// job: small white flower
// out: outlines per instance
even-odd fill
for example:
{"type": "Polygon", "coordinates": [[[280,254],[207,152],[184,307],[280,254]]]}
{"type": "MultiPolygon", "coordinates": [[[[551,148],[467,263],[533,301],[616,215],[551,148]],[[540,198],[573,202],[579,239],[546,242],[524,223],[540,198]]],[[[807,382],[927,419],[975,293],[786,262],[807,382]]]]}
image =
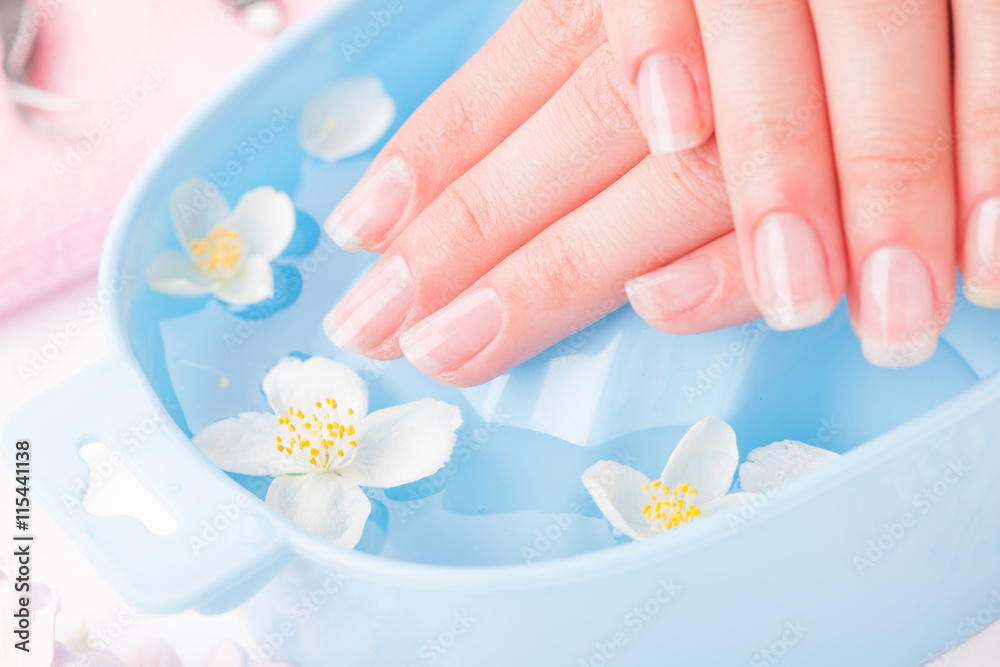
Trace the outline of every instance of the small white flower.
{"type": "Polygon", "coordinates": [[[739,466],[739,485],[743,491],[754,493],[764,492],[786,483],[790,479],[826,464],[840,457],[838,453],[792,440],[785,440],[755,449],[748,453],[746,461],[739,466]]]}
{"type": "Polygon", "coordinates": [[[370,500],[360,487],[391,488],[418,480],[439,471],[451,456],[462,420],[460,410],[455,406],[429,398],[368,413],[368,388],[351,368],[321,356],[304,361],[289,356],[267,372],[261,386],[273,413],[250,412],[211,424],[193,437],[194,444],[221,469],[238,474],[276,476],[266,495],[265,503],[306,531],[350,549],[358,543],[371,510],[370,500]]]}
{"type": "Polygon", "coordinates": [[[175,188],[171,196],[171,213],[175,235],[184,250],[167,250],[153,257],[146,271],[147,284],[155,291],[182,296],[198,296],[210,293],[221,301],[237,305],[249,305],[271,298],[274,293],[274,281],[271,264],[286,248],[295,231],[295,208],[288,195],[267,187],[256,188],[243,195],[232,212],[214,185],[201,179],[192,179],[175,188]]]}
{"type": "Polygon", "coordinates": [[[697,423],[686,433],[669,458],[659,480],[651,481],[641,472],[616,462],[600,460],[582,474],[583,483],[599,508],[614,528],[633,539],[644,539],[690,522],[698,517],[738,503],[750,497],[749,493],[727,494],[732,486],[739,459],[736,437],[731,427],[723,421],[710,416],[697,423]]]}
{"type": "Polygon", "coordinates": [[[392,124],[396,111],[396,106],[378,78],[368,76],[348,79],[335,83],[321,91],[311,99],[303,111],[299,127],[299,141],[303,148],[310,154],[327,161],[333,161],[362,153],[380,140],[392,124]]]}

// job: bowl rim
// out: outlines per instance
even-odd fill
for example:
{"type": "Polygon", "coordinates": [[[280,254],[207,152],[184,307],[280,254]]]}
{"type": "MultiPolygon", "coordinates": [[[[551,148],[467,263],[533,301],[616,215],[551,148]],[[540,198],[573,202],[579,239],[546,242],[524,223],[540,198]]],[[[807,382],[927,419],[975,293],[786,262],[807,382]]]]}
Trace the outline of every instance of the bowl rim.
{"type": "MultiPolygon", "coordinates": [[[[302,530],[273,511],[255,496],[254,501],[288,538],[288,548],[294,555],[351,571],[353,577],[408,587],[441,590],[509,591],[530,588],[548,588],[605,578],[660,563],[694,550],[706,548],[734,534],[721,516],[710,516],[687,527],[679,537],[635,541],[541,562],[497,565],[439,565],[400,560],[338,547],[302,530]]],[[[334,0],[280,35],[236,75],[205,98],[167,136],[140,168],[121,200],[112,219],[101,256],[98,284],[102,291],[125,264],[127,243],[136,229],[142,204],[159,179],[159,173],[198,128],[211,118],[243,89],[307,40],[317,37],[344,9],[362,0],[334,0]]],[[[1000,398],[1000,373],[993,373],[923,414],[849,450],[843,457],[811,472],[807,480],[793,479],[778,489],[741,533],[773,519],[923,442],[930,433],[948,428],[965,416],[1000,398]]],[[[164,405],[131,349],[126,330],[125,316],[130,289],[117,291],[102,314],[111,357],[124,360],[141,379],[155,405],[164,405]]],[[[189,437],[176,445],[194,447],[189,437]]],[[[235,490],[244,488],[229,478],[235,490]]]]}

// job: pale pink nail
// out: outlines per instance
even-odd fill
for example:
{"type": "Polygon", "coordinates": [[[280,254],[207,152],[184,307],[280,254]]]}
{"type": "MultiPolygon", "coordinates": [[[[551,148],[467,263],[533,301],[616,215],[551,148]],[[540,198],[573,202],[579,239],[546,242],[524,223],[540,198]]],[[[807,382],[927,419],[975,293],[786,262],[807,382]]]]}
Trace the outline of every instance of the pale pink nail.
{"type": "Polygon", "coordinates": [[[720,276],[711,257],[703,255],[695,255],[626,282],[625,289],[631,304],[638,314],[648,321],[654,322],[670,320],[705,303],[718,290],[720,283],[720,276]]]}
{"type": "Polygon", "coordinates": [[[912,366],[927,360],[933,355],[944,322],[939,322],[935,317],[935,303],[933,283],[926,263],[906,248],[890,246],[879,249],[870,254],[862,267],[860,291],[860,336],[865,357],[875,365],[893,368],[912,366]]]}
{"type": "Polygon", "coordinates": [[[637,83],[641,122],[653,154],[669,153],[696,147],[706,140],[706,124],[702,116],[698,90],[690,70],[676,57],[670,54],[655,54],[647,57],[639,67],[637,83]]]}
{"type": "Polygon", "coordinates": [[[482,287],[463,294],[447,306],[422,321],[402,335],[399,342],[404,355],[419,369],[427,375],[434,376],[453,369],[467,362],[489,345],[499,334],[502,324],[502,306],[494,290],[489,287],[482,287]]]}
{"type": "Polygon", "coordinates": [[[965,294],[970,301],[982,307],[1000,308],[1000,197],[995,197],[979,203],[971,213],[967,222],[964,253],[964,267],[963,280],[965,294]]]}
{"type": "Polygon", "coordinates": [[[413,307],[415,295],[414,282],[404,259],[397,255],[382,259],[362,281],[352,289],[326,317],[323,322],[324,330],[333,343],[344,350],[353,353],[364,352],[373,348],[387,339],[399,326],[413,307]]]}
{"type": "Polygon", "coordinates": [[[332,240],[345,250],[354,251],[372,247],[386,237],[399,221],[406,208],[412,193],[412,182],[410,172],[404,160],[398,157],[393,157],[383,163],[377,170],[363,178],[335,209],[325,223],[325,231],[332,240]]]}
{"type": "Polygon", "coordinates": [[[772,213],[763,218],[754,235],[754,256],[758,286],[758,305],[771,328],[777,330],[792,330],[814,325],[826,319],[834,309],[840,296],[834,293],[829,280],[826,253],[814,226],[796,213],[772,213]]]}

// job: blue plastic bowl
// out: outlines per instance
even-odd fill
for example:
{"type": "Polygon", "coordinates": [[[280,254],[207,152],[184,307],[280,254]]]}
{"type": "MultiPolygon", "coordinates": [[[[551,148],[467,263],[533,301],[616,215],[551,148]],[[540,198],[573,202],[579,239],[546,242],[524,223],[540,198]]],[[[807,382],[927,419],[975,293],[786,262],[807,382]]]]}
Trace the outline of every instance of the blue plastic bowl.
{"type": "Polygon", "coordinates": [[[842,309],[820,327],[779,335],[757,324],[697,337],[677,338],[649,330],[626,308],[489,385],[465,391],[435,385],[403,362],[382,364],[343,355],[322,334],[321,319],[373,259],[344,253],[320,240],[318,224],[360,175],[375,152],[331,165],[307,157],[298,145],[293,116],[319,88],[346,75],[374,74],[382,78],[404,117],[484,41],[514,7],[510,1],[448,0],[403,3],[403,12],[383,26],[371,17],[385,2],[339,2],[281,38],[268,55],[183,126],[142,171],[120,207],[105,249],[99,286],[112,300],[104,314],[112,356],[17,412],[4,426],[4,454],[11,460],[15,439],[32,441],[34,492],[97,567],[142,609],[164,612],[195,608],[212,614],[243,603],[261,638],[255,654],[301,665],[634,665],[651,661],[673,665],[919,665],[994,620],[990,597],[1000,584],[1000,375],[1000,315],[960,302],[934,359],[916,369],[894,372],[866,366],[842,309]],[[326,355],[353,365],[370,383],[374,407],[431,395],[462,405],[465,419],[456,453],[446,471],[415,484],[372,494],[374,511],[357,551],[339,549],[290,525],[260,502],[268,480],[226,475],[194,449],[188,437],[214,420],[266,406],[258,386],[266,368],[292,353],[326,355]],[[736,427],[742,451],[790,437],[846,453],[839,461],[790,482],[735,521],[712,515],[657,539],[634,544],[614,535],[581,487],[579,473],[597,459],[617,458],[655,475],[687,426],[711,413],[736,427]],[[230,202],[264,183],[291,193],[299,213],[298,233],[287,256],[278,259],[278,301],[238,312],[210,299],[184,300],[151,293],[141,279],[148,260],[173,241],[166,201],[174,185],[195,176],[215,179],[230,202]],[[98,439],[115,451],[176,519],[180,529],[168,536],[154,536],[133,518],[91,516],[80,505],[89,471],[77,450],[98,439]]]}

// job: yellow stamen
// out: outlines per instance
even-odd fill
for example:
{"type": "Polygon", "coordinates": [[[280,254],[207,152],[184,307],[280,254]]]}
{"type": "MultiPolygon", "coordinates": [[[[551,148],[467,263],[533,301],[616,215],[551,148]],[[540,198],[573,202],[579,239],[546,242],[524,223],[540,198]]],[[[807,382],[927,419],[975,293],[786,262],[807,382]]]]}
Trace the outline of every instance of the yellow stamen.
{"type": "MultiPolygon", "coordinates": [[[[335,421],[336,401],[330,398],[314,402],[317,410],[308,414],[294,406],[289,407],[288,416],[278,416],[278,423],[289,428],[288,444],[283,444],[280,435],[278,439],[279,452],[291,457],[298,458],[321,471],[336,470],[353,461],[353,456],[348,456],[343,448],[338,448],[335,442],[349,434],[353,435],[357,429],[352,423],[335,421]],[[317,434],[311,438],[319,443],[315,446],[302,435],[317,434]]],[[[357,447],[356,440],[350,440],[350,447],[357,447]]]]}
{"type": "MultiPolygon", "coordinates": [[[[641,509],[644,515],[654,528],[668,530],[689,522],[701,514],[700,509],[690,502],[689,496],[696,494],[698,490],[692,489],[689,482],[684,482],[673,489],[657,481],[652,484],[655,492],[649,497],[653,504],[647,504],[641,509]]],[[[641,488],[644,492],[650,490],[644,483],[641,488]]]]}
{"type": "Polygon", "coordinates": [[[231,277],[236,271],[243,254],[244,244],[238,232],[216,225],[208,234],[206,238],[191,241],[189,246],[196,265],[216,277],[231,277]]]}

